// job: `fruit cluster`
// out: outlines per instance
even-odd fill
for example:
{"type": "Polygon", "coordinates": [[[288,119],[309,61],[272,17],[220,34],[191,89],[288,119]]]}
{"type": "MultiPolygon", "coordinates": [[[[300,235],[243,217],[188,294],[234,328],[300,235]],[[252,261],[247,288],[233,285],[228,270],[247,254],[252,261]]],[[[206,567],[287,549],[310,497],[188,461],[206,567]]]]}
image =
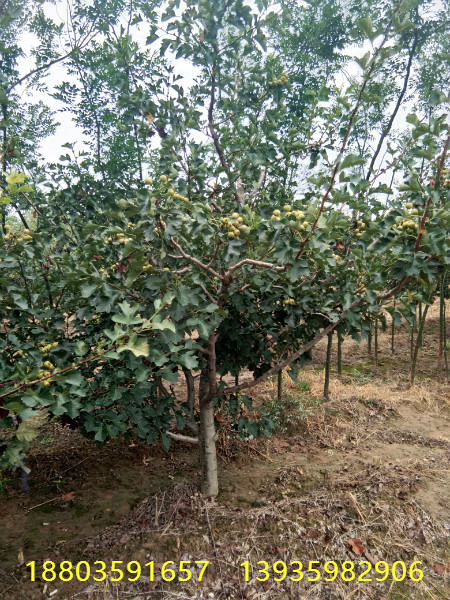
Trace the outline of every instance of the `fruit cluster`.
{"type": "MultiPolygon", "coordinates": [[[[46,357],[49,351],[53,348],[54,348],[58,347],[59,343],[57,342],[52,342],[54,343],[47,344],[40,347],[40,351],[43,357],[46,357]]],[[[53,365],[47,361],[52,367],[53,369],[53,365]]],[[[47,363],[44,363],[44,367],[46,364],[47,363]]]]}
{"type": "Polygon", "coordinates": [[[416,233],[419,225],[410,219],[403,219],[400,223],[395,226],[394,226],[397,230],[402,231],[404,231],[409,234],[414,234],[416,233]]]}
{"type": "Polygon", "coordinates": [[[18,235],[11,232],[10,231],[11,228],[9,224],[5,224],[4,228],[7,232],[3,238],[5,242],[13,241],[18,242],[22,241],[27,242],[31,241],[33,238],[29,229],[25,228],[22,235],[18,235]]]}
{"type": "Polygon", "coordinates": [[[285,299],[283,302],[284,305],[295,305],[295,300],[292,298],[287,298],[289,299],[285,299]]]}
{"type": "Polygon", "coordinates": [[[245,233],[249,231],[249,227],[243,223],[243,217],[236,212],[231,215],[231,219],[227,217],[222,218],[222,222],[226,227],[228,231],[228,238],[233,239],[240,238],[241,233],[245,233]]]}
{"type": "Polygon", "coordinates": [[[357,226],[354,231],[355,231],[356,237],[361,238],[362,236],[361,228],[362,229],[366,228],[365,227],[365,223],[363,221],[359,220],[357,222],[357,226]]]}
{"type": "Polygon", "coordinates": [[[275,78],[271,81],[269,82],[269,86],[273,87],[276,86],[286,86],[289,82],[289,74],[284,71],[283,71],[279,79],[275,78]]]}
{"type": "Polygon", "coordinates": [[[181,200],[185,202],[189,202],[189,199],[186,197],[182,195],[177,193],[171,188],[169,188],[167,192],[169,196],[173,197],[172,198],[181,200]]]}
{"type": "Polygon", "coordinates": [[[118,233],[112,236],[111,236],[106,239],[105,244],[108,244],[115,241],[116,242],[120,244],[124,244],[128,242],[132,241],[132,238],[127,238],[124,233],[118,233]]]}
{"type": "MultiPolygon", "coordinates": [[[[279,209],[274,209],[270,220],[276,221],[280,221],[284,217],[294,217],[298,221],[305,219],[305,215],[303,211],[299,210],[292,210],[291,205],[287,204],[283,208],[284,213],[283,215],[279,209]]],[[[306,220],[299,224],[299,226],[295,228],[302,231],[309,226],[309,222],[306,220]]]]}
{"type": "MultiPolygon", "coordinates": [[[[412,235],[416,235],[419,225],[413,219],[409,218],[405,218],[401,219],[397,219],[397,223],[392,226],[394,230],[406,232],[408,234],[412,235]]],[[[405,205],[407,209],[411,210],[411,216],[416,218],[420,216],[418,208],[413,208],[413,203],[408,201],[405,205]]]]}
{"type": "MultiPolygon", "coordinates": [[[[173,198],[181,200],[185,202],[189,202],[189,198],[175,192],[174,188],[169,188],[167,191],[168,195],[173,198]]],[[[166,175],[161,175],[160,180],[163,185],[167,185],[169,181],[166,175]]]]}

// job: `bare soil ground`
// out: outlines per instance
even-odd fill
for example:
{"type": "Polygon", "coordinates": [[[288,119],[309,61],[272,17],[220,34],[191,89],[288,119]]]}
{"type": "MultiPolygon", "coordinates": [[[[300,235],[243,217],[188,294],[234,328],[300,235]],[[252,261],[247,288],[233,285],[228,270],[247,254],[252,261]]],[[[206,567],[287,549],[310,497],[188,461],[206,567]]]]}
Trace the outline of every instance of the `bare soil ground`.
{"type": "Polygon", "coordinates": [[[219,436],[221,492],[214,502],[199,495],[197,488],[198,465],[195,449],[177,442],[166,455],[158,446],[128,445],[116,440],[99,449],[76,432],[53,423],[46,426],[28,461],[32,470],[29,493],[20,492],[16,473],[4,482],[0,508],[3,519],[0,534],[0,600],[68,599],[102,600],[181,599],[244,599],[405,600],[411,598],[450,599],[450,455],[450,388],[437,361],[438,325],[435,312],[431,311],[418,364],[416,385],[408,390],[409,345],[407,328],[397,330],[395,355],[391,354],[388,333],[380,336],[379,366],[375,373],[373,357],[368,356],[366,344],[345,340],[343,378],[332,375],[330,401],[322,402],[324,346],[318,347],[312,363],[300,373],[298,386],[285,376],[283,405],[275,407],[275,382],[264,383],[255,393],[255,403],[274,410],[281,429],[271,438],[244,443],[232,437],[225,417],[219,436]],[[151,583],[147,572],[134,583],[74,582],[30,582],[28,562],[35,560],[38,566],[46,559],[80,561],[139,561],[142,565],[153,560],[157,566],[156,581],[151,583]],[[412,563],[421,560],[424,577],[419,581],[386,579],[371,569],[371,582],[357,581],[364,569],[356,567],[356,580],[345,582],[339,575],[333,582],[323,568],[326,561],[346,561],[375,563],[379,561],[412,563]],[[309,561],[317,561],[322,575],[319,582],[291,581],[292,567],[283,581],[275,582],[273,570],[268,581],[258,581],[257,562],[263,560],[269,563],[301,561],[306,572],[309,561]],[[163,582],[157,570],[163,562],[173,560],[210,560],[202,582],[163,582]],[[250,580],[245,582],[243,562],[250,561],[250,580]]]}

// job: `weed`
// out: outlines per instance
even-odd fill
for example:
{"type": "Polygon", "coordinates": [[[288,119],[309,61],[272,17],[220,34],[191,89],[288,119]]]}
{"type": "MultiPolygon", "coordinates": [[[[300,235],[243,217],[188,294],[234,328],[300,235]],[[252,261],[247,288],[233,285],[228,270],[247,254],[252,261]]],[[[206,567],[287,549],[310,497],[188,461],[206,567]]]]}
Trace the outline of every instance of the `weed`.
{"type": "Polygon", "coordinates": [[[363,372],[359,370],[355,367],[356,368],[352,368],[349,372],[349,375],[352,377],[353,381],[356,385],[364,385],[369,382],[373,379],[373,376],[363,372]]]}
{"type": "Polygon", "coordinates": [[[283,433],[292,433],[298,428],[299,424],[307,419],[311,414],[314,409],[322,404],[323,400],[314,397],[309,394],[311,384],[308,382],[298,382],[295,386],[289,385],[288,390],[284,384],[281,400],[275,399],[264,402],[263,407],[267,415],[274,424],[274,432],[279,431],[283,433]]]}

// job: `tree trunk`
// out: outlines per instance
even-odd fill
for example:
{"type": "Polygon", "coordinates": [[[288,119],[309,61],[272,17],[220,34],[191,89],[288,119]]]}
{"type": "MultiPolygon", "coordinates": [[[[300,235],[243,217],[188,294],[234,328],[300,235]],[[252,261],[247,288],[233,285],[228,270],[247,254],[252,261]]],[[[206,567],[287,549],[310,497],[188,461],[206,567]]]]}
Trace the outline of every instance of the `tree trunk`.
{"type": "Polygon", "coordinates": [[[412,386],[414,383],[416,367],[419,349],[421,348],[423,340],[423,332],[426,318],[428,310],[430,305],[427,304],[424,309],[419,321],[418,326],[418,332],[412,358],[410,376],[410,385],[412,386]]]}
{"type": "Polygon", "coordinates": [[[445,342],[444,312],[445,301],[444,292],[444,287],[445,275],[441,275],[439,290],[439,341],[438,360],[438,364],[442,366],[443,358],[443,353],[445,342]]]}
{"type": "Polygon", "coordinates": [[[342,333],[338,332],[338,336],[337,357],[337,373],[340,380],[342,377],[342,349],[343,337],[342,333]]]}
{"type": "Polygon", "coordinates": [[[374,358],[375,372],[377,372],[378,368],[378,318],[375,318],[374,325],[374,358]]]}
{"type": "Polygon", "coordinates": [[[282,399],[282,370],[279,370],[277,374],[277,400],[278,404],[281,403],[282,399]]]}
{"type": "Polygon", "coordinates": [[[207,365],[202,370],[200,377],[199,394],[200,416],[199,447],[201,470],[201,491],[206,496],[216,496],[218,493],[218,479],[216,445],[216,436],[214,416],[214,401],[217,396],[216,361],[216,354],[215,350],[216,336],[214,331],[208,339],[207,358],[207,365]]]}
{"type": "Polygon", "coordinates": [[[393,307],[394,309],[392,318],[391,329],[391,353],[395,353],[395,312],[396,302],[394,297],[393,307]]]}
{"type": "Polygon", "coordinates": [[[324,392],[323,395],[325,400],[328,401],[329,399],[329,383],[330,379],[331,359],[331,355],[333,335],[333,330],[328,335],[325,372],[324,392]]]}
{"type": "Polygon", "coordinates": [[[202,472],[201,477],[201,491],[206,496],[216,496],[218,493],[218,478],[216,448],[216,436],[214,418],[214,399],[204,399],[200,404],[200,429],[199,442],[200,460],[202,472]]]}

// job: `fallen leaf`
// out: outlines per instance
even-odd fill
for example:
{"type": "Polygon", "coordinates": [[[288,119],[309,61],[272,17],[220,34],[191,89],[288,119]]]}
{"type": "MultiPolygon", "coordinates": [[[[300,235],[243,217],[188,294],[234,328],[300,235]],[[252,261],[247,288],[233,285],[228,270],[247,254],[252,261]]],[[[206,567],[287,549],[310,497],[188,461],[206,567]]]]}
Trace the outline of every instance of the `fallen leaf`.
{"type": "Polygon", "coordinates": [[[367,559],[374,567],[377,562],[377,561],[374,556],[370,553],[366,551],[365,550],[364,555],[367,559]]]}
{"type": "Polygon", "coordinates": [[[450,570],[450,564],[446,564],[448,565],[435,565],[433,568],[434,571],[439,575],[443,575],[448,571],[450,570]]]}
{"type": "Polygon", "coordinates": [[[24,555],[23,550],[24,549],[20,548],[18,554],[18,561],[19,565],[23,565],[24,563],[24,555]]]}
{"type": "Polygon", "coordinates": [[[319,531],[315,529],[309,528],[307,528],[305,532],[307,537],[313,539],[317,539],[320,535],[319,531]]]}
{"type": "Polygon", "coordinates": [[[70,501],[74,499],[75,497],[75,492],[73,491],[70,492],[66,494],[63,494],[61,497],[62,500],[66,501],[70,501]]]}
{"type": "Polygon", "coordinates": [[[365,548],[364,547],[361,539],[350,539],[349,541],[348,539],[348,544],[353,552],[357,555],[360,556],[365,552],[365,548]]]}

